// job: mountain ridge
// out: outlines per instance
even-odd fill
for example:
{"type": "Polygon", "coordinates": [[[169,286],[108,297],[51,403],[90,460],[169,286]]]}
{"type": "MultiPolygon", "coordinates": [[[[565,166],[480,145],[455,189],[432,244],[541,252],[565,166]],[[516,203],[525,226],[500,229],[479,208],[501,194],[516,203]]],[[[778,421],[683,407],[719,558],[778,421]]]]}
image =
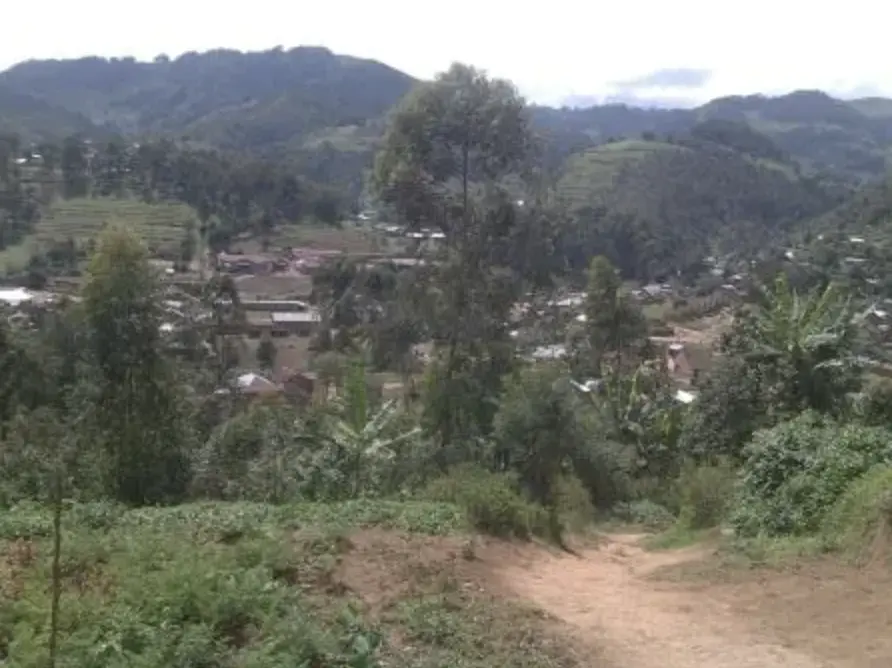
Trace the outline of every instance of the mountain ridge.
{"type": "MultiPolygon", "coordinates": [[[[186,53],[174,59],[161,55],[150,61],[92,56],[73,60],[28,60],[0,72],[0,130],[16,129],[27,138],[59,133],[59,128],[88,134],[177,135],[225,148],[273,153],[314,152],[328,140],[335,153],[357,149],[347,138],[357,136],[367,151],[381,133],[386,112],[419,81],[381,62],[335,53],[323,46],[248,52],[226,49],[186,53]]],[[[817,90],[797,90],[782,96],[736,95],[721,97],[694,107],[641,107],[619,102],[583,107],[530,106],[536,128],[557,147],[557,160],[617,137],[633,138],[649,132],[662,136],[689,132],[697,123],[712,119],[739,121],[766,135],[810,172],[833,171],[855,184],[884,174],[892,149],[892,99],[870,97],[842,100],[817,90]]]]}
{"type": "MultiPolygon", "coordinates": [[[[137,141],[166,138],[282,162],[307,179],[337,188],[358,199],[392,107],[419,82],[405,73],[377,61],[338,54],[321,46],[248,52],[226,49],[187,53],[173,59],[161,55],[153,60],[89,57],[73,60],[29,60],[0,73],[0,131],[14,131],[28,143],[76,134],[100,140],[119,134],[137,141]]],[[[692,108],[645,108],[616,103],[580,108],[530,105],[530,117],[544,144],[544,167],[557,179],[575,169],[577,182],[591,170],[584,165],[586,152],[622,139],[667,142],[675,147],[674,153],[652,153],[635,168],[637,184],[645,173],[657,179],[670,163],[681,165],[680,141],[705,140],[732,148],[759,168],[786,171],[796,180],[818,178],[834,192],[874,181],[886,173],[892,151],[892,100],[874,97],[841,100],[817,90],[798,90],[782,96],[740,95],[722,97],[692,108]]],[[[624,154],[609,167],[596,169],[604,180],[631,173],[624,154]]],[[[754,178],[736,156],[712,152],[709,161],[734,160],[738,166],[727,165],[726,173],[754,178]]],[[[700,172],[707,157],[702,150],[688,173],[700,172]]],[[[763,174],[758,182],[786,185],[763,174]]],[[[596,189],[595,182],[581,186],[596,189]]]]}

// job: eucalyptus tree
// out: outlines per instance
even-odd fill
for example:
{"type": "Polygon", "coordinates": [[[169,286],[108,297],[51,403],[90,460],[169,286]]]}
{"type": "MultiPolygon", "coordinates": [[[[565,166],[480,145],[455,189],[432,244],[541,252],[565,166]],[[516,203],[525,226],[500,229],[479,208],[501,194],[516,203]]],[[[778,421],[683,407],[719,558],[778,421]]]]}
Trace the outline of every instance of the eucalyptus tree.
{"type": "Polygon", "coordinates": [[[377,159],[374,179],[378,197],[411,226],[432,226],[444,232],[444,250],[419,278],[428,287],[428,298],[424,302],[424,320],[436,343],[437,357],[432,373],[426,413],[428,427],[437,434],[443,447],[457,440],[469,441],[490,431],[503,374],[512,366],[513,350],[506,325],[510,308],[520,293],[520,269],[514,260],[528,255],[515,251],[530,238],[522,232],[534,219],[523,204],[529,189],[535,142],[524,100],[509,81],[490,78],[472,67],[456,64],[433,81],[419,85],[396,108],[377,159]]]}
{"type": "Polygon", "coordinates": [[[142,504],[175,499],[184,492],[189,479],[181,393],[173,367],[164,355],[160,329],[161,319],[160,282],[149,264],[146,249],[131,232],[112,225],[100,235],[97,251],[90,262],[83,291],[87,344],[95,372],[94,416],[98,439],[104,450],[106,481],[110,494],[122,502],[142,504]]]}

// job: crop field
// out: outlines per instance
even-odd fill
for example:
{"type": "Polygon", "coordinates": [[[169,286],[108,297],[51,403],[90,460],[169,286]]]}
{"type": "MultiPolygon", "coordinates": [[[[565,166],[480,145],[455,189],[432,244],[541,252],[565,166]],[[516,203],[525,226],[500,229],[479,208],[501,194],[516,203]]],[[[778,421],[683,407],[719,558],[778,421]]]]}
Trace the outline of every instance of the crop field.
{"type": "Polygon", "coordinates": [[[108,223],[115,222],[131,227],[153,251],[175,251],[182,239],[187,224],[196,217],[191,208],[183,204],[169,202],[149,204],[133,199],[89,198],[55,201],[43,215],[34,232],[21,243],[0,252],[0,271],[13,271],[24,267],[32,253],[46,247],[53,241],[61,241],[70,237],[77,241],[82,242],[94,237],[108,223]]]}

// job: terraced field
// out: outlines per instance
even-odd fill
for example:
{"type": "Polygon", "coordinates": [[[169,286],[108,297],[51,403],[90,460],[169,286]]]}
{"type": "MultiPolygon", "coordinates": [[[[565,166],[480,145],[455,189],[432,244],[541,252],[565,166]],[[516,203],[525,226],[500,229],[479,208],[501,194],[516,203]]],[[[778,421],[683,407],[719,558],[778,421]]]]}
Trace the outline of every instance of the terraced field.
{"type": "Polygon", "coordinates": [[[147,204],[138,200],[96,199],[77,199],[58,202],[54,204],[39,225],[35,237],[39,244],[54,239],[63,239],[70,236],[80,240],[94,236],[108,222],[118,222],[130,226],[151,246],[161,248],[175,248],[183,238],[185,225],[195,218],[195,213],[190,207],[177,203],[147,204]]]}
{"type": "Polygon", "coordinates": [[[94,237],[109,221],[131,226],[154,251],[173,251],[178,247],[188,222],[195,219],[195,212],[187,205],[166,202],[151,205],[135,199],[83,198],[55,201],[44,214],[34,233],[19,244],[0,253],[0,270],[10,271],[21,267],[32,253],[54,241],[60,241],[70,237],[81,241],[94,237]]]}
{"type": "Polygon", "coordinates": [[[572,205],[579,206],[590,203],[599,194],[607,191],[615,186],[614,180],[623,168],[637,161],[646,159],[656,152],[663,151],[680,151],[689,150],[682,147],[661,142],[637,140],[625,140],[599,146],[571,156],[567,161],[563,175],[558,184],[558,194],[572,205]]]}

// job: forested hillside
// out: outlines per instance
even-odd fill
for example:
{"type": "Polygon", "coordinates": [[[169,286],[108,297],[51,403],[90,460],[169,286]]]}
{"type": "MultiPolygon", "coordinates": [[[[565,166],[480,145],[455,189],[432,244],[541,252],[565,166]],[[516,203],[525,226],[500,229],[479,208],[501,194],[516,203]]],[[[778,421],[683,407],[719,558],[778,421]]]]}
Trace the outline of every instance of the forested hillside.
{"type": "MultiPolygon", "coordinates": [[[[717,118],[549,151],[515,86],[460,63],[402,97],[377,136],[386,91],[368,92],[331,53],[299,51],[263,55],[292,63],[315,53],[335,70],[307,100],[298,85],[275,100],[271,84],[260,82],[249,101],[214,68],[174,91],[157,72],[183,71],[175,63],[99,63],[96,79],[79,78],[63,64],[37,64],[20,106],[61,116],[114,122],[112,136],[0,137],[0,261],[15,253],[26,260],[0,287],[0,665],[5,667],[410,668],[632,668],[757,665],[761,668],[891,665],[892,331],[892,254],[867,234],[888,224],[889,191],[874,184],[850,198],[844,177],[816,173],[789,147],[744,119],[717,118]],[[312,151],[355,153],[374,166],[362,212],[347,211],[331,164],[320,161],[314,183],[289,158],[293,141],[312,151]],[[370,98],[361,130],[348,100],[353,93],[370,98]],[[322,243],[300,238],[309,221],[324,222],[322,243]],[[336,92],[339,71],[353,90],[336,92]],[[722,577],[721,586],[685,578],[722,577]],[[200,141],[176,134],[209,131],[200,141]]],[[[808,127],[856,125],[839,102],[802,119],[808,127]]],[[[702,111],[661,113],[652,118],[695,118],[702,111]]],[[[778,120],[789,105],[775,101],[768,107],[778,120]]],[[[217,55],[183,57],[196,68],[217,55]]],[[[882,104],[870,103],[870,119],[882,118],[882,104]]]]}
{"type": "Polygon", "coordinates": [[[225,248],[238,234],[267,238],[275,227],[312,220],[332,224],[343,218],[345,202],[337,190],[304,180],[277,162],[243,157],[230,158],[208,150],[195,150],[167,140],[138,144],[115,140],[94,144],[71,136],[61,143],[43,142],[33,152],[14,137],[0,135],[0,271],[20,270],[26,265],[43,268],[48,261],[70,272],[105,222],[132,224],[157,256],[188,263],[196,254],[199,236],[210,248],[225,248]]]}
{"type": "MultiPolygon", "coordinates": [[[[411,77],[382,63],[334,54],[325,48],[300,48],[249,53],[227,50],[185,54],[173,60],[161,55],[152,62],[138,62],[133,59],[86,58],[66,61],[28,61],[0,74],[0,129],[14,129],[27,138],[61,137],[74,132],[96,135],[109,131],[138,135],[164,134],[221,147],[284,157],[302,166],[312,178],[335,179],[357,190],[357,183],[383,133],[385,113],[416,83],[411,77]]],[[[892,102],[875,97],[843,102],[818,91],[801,91],[774,98],[755,96],[721,98],[694,109],[655,110],[608,104],[584,109],[533,107],[533,125],[544,138],[548,165],[558,168],[567,156],[617,138],[638,138],[643,132],[660,136],[687,134],[703,120],[742,121],[763,134],[810,172],[828,172],[851,183],[882,175],[892,143],[892,102]]]]}
{"type": "Polygon", "coordinates": [[[697,267],[707,255],[754,254],[774,240],[782,239],[796,224],[824,212],[840,202],[848,192],[803,175],[798,165],[765,137],[738,123],[709,122],[696,126],[689,135],[669,140],[625,140],[612,142],[572,155],[565,163],[557,183],[557,194],[575,215],[579,233],[573,244],[581,262],[593,254],[606,254],[628,276],[651,278],[697,267]]]}
{"type": "Polygon", "coordinates": [[[186,54],[174,60],[160,57],[150,64],[127,59],[89,58],[65,61],[30,61],[11,68],[0,79],[10,89],[85,116],[98,126],[108,126],[124,133],[174,133],[225,147],[257,149],[291,141],[296,149],[311,133],[326,128],[359,125],[383,115],[414,83],[410,77],[380,63],[336,55],[323,48],[300,48],[254,53],[221,50],[200,54],[186,54]]]}
{"type": "Polygon", "coordinates": [[[809,171],[830,173],[854,183],[884,174],[892,146],[892,116],[888,112],[888,101],[876,98],[848,101],[839,100],[819,91],[798,91],[775,98],[758,95],[721,98],[691,110],[634,109],[620,105],[610,105],[585,109],[537,109],[535,113],[538,124],[547,130],[554,143],[566,150],[575,150],[604,142],[610,138],[637,136],[646,133],[662,136],[689,132],[697,123],[710,120],[742,121],[765,135],[809,171]]]}

